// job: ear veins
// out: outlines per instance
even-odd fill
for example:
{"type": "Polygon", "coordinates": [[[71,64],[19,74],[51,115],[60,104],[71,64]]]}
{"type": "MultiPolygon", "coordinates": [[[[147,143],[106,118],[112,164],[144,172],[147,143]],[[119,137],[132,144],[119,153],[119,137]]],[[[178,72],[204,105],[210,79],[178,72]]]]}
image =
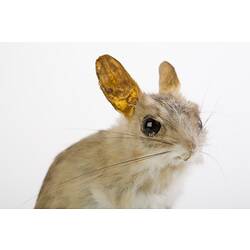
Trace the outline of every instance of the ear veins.
{"type": "Polygon", "coordinates": [[[121,112],[126,116],[132,116],[134,112],[135,106],[141,93],[141,92],[137,84],[128,73],[124,68],[117,60],[112,57],[108,55],[103,55],[97,59],[96,64],[96,70],[97,76],[99,80],[99,84],[104,94],[108,100],[114,107],[117,110],[121,112]]]}

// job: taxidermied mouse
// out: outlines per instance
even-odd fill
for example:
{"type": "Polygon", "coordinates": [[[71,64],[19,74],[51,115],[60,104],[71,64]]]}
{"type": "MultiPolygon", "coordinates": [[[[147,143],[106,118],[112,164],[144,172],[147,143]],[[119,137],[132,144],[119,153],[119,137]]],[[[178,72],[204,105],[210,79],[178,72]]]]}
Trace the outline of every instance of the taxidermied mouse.
{"type": "Polygon", "coordinates": [[[180,84],[174,67],[167,62],[161,63],[159,69],[159,94],[146,94],[142,92],[137,84],[118,61],[109,55],[103,55],[96,60],[96,71],[101,89],[108,100],[122,115],[117,125],[107,130],[100,131],[81,140],[58,155],[51,166],[44,181],[34,208],[172,208],[178,196],[179,187],[182,182],[181,178],[185,173],[190,160],[198,152],[205,140],[206,132],[202,125],[199,108],[197,104],[186,100],[180,93],[180,84]]]}

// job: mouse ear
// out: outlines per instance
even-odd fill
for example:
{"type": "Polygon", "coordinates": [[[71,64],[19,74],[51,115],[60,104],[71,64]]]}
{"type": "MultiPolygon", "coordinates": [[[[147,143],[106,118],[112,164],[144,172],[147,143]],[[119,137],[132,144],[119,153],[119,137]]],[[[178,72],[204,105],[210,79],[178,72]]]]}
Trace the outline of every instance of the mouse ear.
{"type": "Polygon", "coordinates": [[[169,63],[165,61],[161,63],[159,67],[159,92],[162,94],[174,93],[178,93],[180,88],[180,83],[175,70],[173,66],[169,63]]]}
{"type": "Polygon", "coordinates": [[[103,55],[96,60],[96,71],[100,86],[104,94],[108,100],[114,107],[117,110],[121,112],[126,116],[129,117],[133,115],[135,108],[137,102],[141,93],[141,92],[137,84],[128,73],[121,64],[121,63],[112,57],[108,55],[103,55]]]}

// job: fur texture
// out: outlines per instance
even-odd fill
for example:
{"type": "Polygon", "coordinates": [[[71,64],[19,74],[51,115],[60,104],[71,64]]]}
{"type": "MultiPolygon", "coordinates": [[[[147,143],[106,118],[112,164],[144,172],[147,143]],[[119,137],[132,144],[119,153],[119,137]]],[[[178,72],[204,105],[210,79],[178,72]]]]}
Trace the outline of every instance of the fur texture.
{"type": "Polygon", "coordinates": [[[57,156],[49,170],[41,188],[35,208],[171,208],[178,196],[184,174],[190,161],[204,142],[206,133],[202,128],[199,116],[199,109],[197,105],[186,100],[179,92],[179,82],[174,69],[164,68],[165,67],[173,67],[169,64],[162,64],[160,70],[163,75],[160,82],[161,88],[161,93],[156,95],[148,95],[141,92],[131,117],[121,117],[117,125],[106,131],[101,131],[86,138],[73,145],[57,156]],[[142,124],[145,117],[150,115],[161,124],[161,130],[153,137],[146,136],[143,132],[142,124]],[[168,77],[164,76],[165,72],[173,74],[168,77]]]}

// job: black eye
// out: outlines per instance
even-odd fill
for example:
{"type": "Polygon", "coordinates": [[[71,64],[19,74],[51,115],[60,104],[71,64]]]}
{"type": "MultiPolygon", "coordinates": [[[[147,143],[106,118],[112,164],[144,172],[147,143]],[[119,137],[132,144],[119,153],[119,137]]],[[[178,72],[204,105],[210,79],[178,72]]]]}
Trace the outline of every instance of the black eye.
{"type": "Polygon", "coordinates": [[[203,127],[203,125],[201,119],[199,119],[198,122],[198,126],[201,131],[203,127]]]}
{"type": "Polygon", "coordinates": [[[148,136],[155,136],[159,131],[161,127],[161,126],[160,122],[159,122],[154,119],[150,117],[145,117],[143,121],[142,128],[143,133],[148,136]]]}

